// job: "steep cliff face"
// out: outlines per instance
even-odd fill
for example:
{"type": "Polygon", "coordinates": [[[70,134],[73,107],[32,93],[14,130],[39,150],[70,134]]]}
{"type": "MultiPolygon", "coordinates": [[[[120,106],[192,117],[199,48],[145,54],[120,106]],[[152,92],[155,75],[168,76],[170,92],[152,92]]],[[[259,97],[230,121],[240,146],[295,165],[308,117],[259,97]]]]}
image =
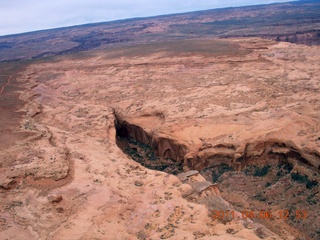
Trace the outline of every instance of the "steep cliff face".
{"type": "Polygon", "coordinates": [[[188,150],[186,145],[182,144],[177,140],[153,134],[153,133],[149,132],[143,128],[134,124],[132,124],[124,120],[117,116],[116,123],[116,129],[117,135],[121,137],[132,138],[139,142],[146,144],[152,147],[153,151],[154,151],[155,155],[163,159],[171,159],[179,163],[183,163],[186,154],[188,150]]]}
{"type": "Polygon", "coordinates": [[[143,143],[151,147],[155,155],[161,159],[168,159],[172,160],[176,163],[180,163],[187,168],[199,171],[208,168],[217,167],[222,165],[226,165],[236,170],[242,170],[248,165],[262,165],[286,163],[289,161],[311,167],[315,170],[319,169],[320,155],[316,149],[304,149],[297,146],[291,141],[284,141],[280,139],[269,139],[245,143],[226,143],[222,144],[208,143],[204,143],[198,148],[187,143],[183,143],[177,139],[174,139],[169,136],[165,137],[160,134],[147,130],[140,126],[131,123],[116,115],[116,128],[117,136],[134,139],[135,141],[143,143]]]}
{"type": "Polygon", "coordinates": [[[290,34],[286,34],[275,36],[268,36],[267,38],[277,41],[287,42],[299,44],[312,45],[319,45],[320,43],[320,31],[318,30],[312,30],[314,31],[298,32],[290,34]]]}
{"type": "MultiPolygon", "coordinates": [[[[201,144],[196,144],[197,135],[193,135],[195,144],[189,144],[193,141],[177,140],[174,136],[174,130],[164,137],[163,131],[151,130],[147,127],[138,125],[136,119],[123,117],[116,120],[117,135],[125,139],[131,139],[127,147],[134,149],[129,156],[146,167],[174,174],[185,184],[184,198],[191,202],[204,204],[210,211],[216,212],[217,206],[221,209],[234,209],[225,199],[233,204],[235,210],[241,212],[244,208],[259,212],[263,208],[272,206],[274,213],[283,211],[283,206],[288,206],[291,217],[285,222],[287,229],[302,231],[308,223],[310,226],[308,235],[313,239],[317,239],[317,231],[319,224],[315,224],[317,217],[314,213],[314,206],[319,203],[320,197],[318,188],[320,176],[319,172],[320,154],[316,148],[308,148],[299,146],[296,142],[287,138],[276,138],[272,137],[244,142],[236,141],[227,136],[223,143],[219,140],[206,140],[201,138],[201,144]],[[308,219],[297,222],[293,215],[299,211],[303,211],[308,214],[308,219]],[[151,155],[139,150],[146,147],[157,157],[147,160],[151,155]],[[140,147],[130,142],[141,142],[146,145],[140,147]],[[133,155],[140,154],[138,158],[133,155]]],[[[284,224],[281,220],[275,218],[273,223],[268,225],[273,231],[277,231],[278,226],[284,224]]],[[[183,128],[183,123],[179,127],[183,128]]]]}
{"type": "MultiPolygon", "coordinates": [[[[261,39],[235,39],[221,41],[210,40],[183,42],[188,52],[178,53],[174,50],[178,44],[169,42],[164,45],[145,45],[122,50],[116,49],[105,52],[96,52],[35,62],[24,70],[16,83],[14,79],[1,95],[2,117],[7,116],[5,108],[18,101],[6,94],[15,85],[27,85],[20,97],[26,97],[27,105],[13,109],[21,109],[22,119],[5,118],[1,126],[11,131],[7,136],[32,132],[32,137],[13,143],[6,138],[0,150],[0,237],[12,239],[154,239],[169,238],[176,239],[215,238],[236,239],[304,239],[319,239],[319,169],[320,127],[319,74],[320,48],[286,43],[277,43],[261,39]],[[282,236],[269,235],[240,215],[233,220],[213,219],[209,210],[228,210],[233,208],[240,212],[251,209],[259,216],[260,210],[270,208],[276,213],[285,209],[290,210],[290,219],[277,219],[259,222],[282,236]],[[118,139],[117,135],[128,139],[126,147],[140,164],[127,157],[115,143],[118,139]],[[308,210],[308,219],[299,220],[295,218],[295,210],[308,210]],[[216,53],[203,52],[203,45],[209,48],[216,53]]],[[[2,81],[7,82],[7,75],[2,81]]]]}
{"type": "MultiPolygon", "coordinates": [[[[279,42],[285,42],[297,44],[302,44],[311,46],[320,44],[320,31],[318,30],[309,30],[307,31],[301,31],[289,33],[279,33],[277,34],[271,33],[258,34],[254,35],[262,38],[268,39],[279,42]]],[[[248,37],[248,35],[246,34],[231,34],[228,36],[223,36],[226,38],[244,37],[248,37]]]]}

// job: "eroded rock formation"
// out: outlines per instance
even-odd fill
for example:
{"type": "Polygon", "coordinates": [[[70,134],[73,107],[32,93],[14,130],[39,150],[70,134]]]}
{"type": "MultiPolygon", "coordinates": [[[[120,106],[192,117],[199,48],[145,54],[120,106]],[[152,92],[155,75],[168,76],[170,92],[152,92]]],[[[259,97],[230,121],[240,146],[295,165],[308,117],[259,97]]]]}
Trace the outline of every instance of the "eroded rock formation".
{"type": "Polygon", "coordinates": [[[20,95],[27,103],[21,107],[20,125],[6,120],[7,131],[21,136],[3,147],[0,156],[2,160],[0,168],[0,235],[10,239],[189,239],[200,238],[255,239],[259,236],[269,239],[276,239],[306,237],[317,239],[319,193],[318,189],[320,136],[319,119],[319,47],[300,46],[255,38],[245,39],[183,41],[185,51],[176,51],[177,42],[167,42],[162,45],[145,45],[99,52],[82,53],[76,56],[63,56],[27,65],[13,81],[25,86],[20,95]],[[182,171],[203,170],[200,174],[185,176],[180,179],[174,175],[148,169],[125,155],[117,146],[117,134],[133,138],[144,143],[136,152],[149,145],[159,160],[183,164],[182,171]],[[288,221],[281,219],[258,223],[257,219],[242,219],[241,210],[253,208],[257,211],[268,208],[275,211],[292,206],[292,211],[303,208],[312,214],[304,221],[288,221]],[[238,208],[234,219],[224,220],[212,219],[212,210],[226,210],[238,208]],[[206,179],[205,170],[211,175],[218,169],[218,187],[206,179]],[[289,161],[290,166],[272,164],[289,161]],[[269,167],[261,172],[257,165],[269,167]],[[207,51],[197,51],[205,44],[207,51]]]}
{"type": "MultiPolygon", "coordinates": [[[[222,165],[227,165],[236,170],[242,170],[249,164],[267,165],[269,162],[280,163],[287,163],[289,159],[296,162],[310,166],[315,170],[319,169],[320,165],[320,154],[317,149],[300,148],[290,140],[275,139],[257,140],[256,142],[242,143],[234,141],[217,144],[214,142],[202,142],[202,145],[198,148],[184,142],[174,139],[169,136],[165,137],[160,133],[158,136],[152,128],[149,132],[142,127],[131,123],[125,120],[125,117],[121,117],[116,114],[116,127],[118,136],[135,139],[135,140],[151,146],[156,155],[163,159],[169,158],[190,168],[200,171],[206,168],[222,165]]],[[[197,138],[194,134],[192,137],[197,138]]],[[[152,114],[147,115],[152,117],[152,114]]]]}

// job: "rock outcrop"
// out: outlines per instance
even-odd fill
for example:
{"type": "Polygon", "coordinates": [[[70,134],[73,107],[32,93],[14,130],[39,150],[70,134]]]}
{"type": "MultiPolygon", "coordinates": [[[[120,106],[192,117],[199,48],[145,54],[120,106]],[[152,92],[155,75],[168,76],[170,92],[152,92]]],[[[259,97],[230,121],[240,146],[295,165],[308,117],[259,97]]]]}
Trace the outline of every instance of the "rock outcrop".
{"type": "Polygon", "coordinates": [[[23,137],[8,142],[0,153],[0,236],[10,239],[217,239],[272,239],[317,238],[318,198],[320,131],[319,73],[320,47],[301,46],[255,38],[250,39],[198,40],[145,45],[65,56],[29,64],[19,74],[16,81],[22,85],[21,96],[27,103],[20,109],[19,120],[5,121],[6,131],[23,137]],[[117,145],[117,135],[135,139],[143,143],[137,147],[132,142],[127,144],[137,155],[145,149],[152,157],[148,162],[163,161],[167,164],[182,164],[180,176],[149,169],[129,158],[117,145]],[[278,219],[258,223],[258,219],[244,219],[241,211],[269,209],[277,211],[291,206],[303,208],[310,213],[308,219],[297,221],[278,219]],[[234,218],[224,219],[213,219],[212,210],[226,211],[234,209],[234,218]],[[184,51],[176,48],[182,42],[184,51]],[[218,181],[211,182],[214,175],[218,181]]]}
{"type": "MultiPolygon", "coordinates": [[[[226,142],[218,144],[214,142],[203,142],[198,148],[187,143],[193,139],[183,142],[176,139],[169,135],[164,137],[162,133],[158,133],[152,129],[149,132],[142,127],[135,124],[132,124],[123,117],[116,116],[116,121],[117,135],[123,137],[132,138],[147,145],[151,146],[156,155],[163,159],[169,158],[174,160],[175,162],[182,163],[190,169],[194,169],[200,171],[206,168],[222,165],[227,165],[237,170],[242,170],[249,164],[263,164],[267,166],[268,162],[285,163],[290,159],[314,168],[316,170],[320,168],[320,154],[317,149],[299,148],[292,140],[268,138],[264,141],[260,140],[253,142],[244,143],[233,140],[230,143],[226,142]]],[[[196,134],[191,137],[197,138],[196,134]]],[[[156,126],[159,130],[160,125],[156,126]]]]}

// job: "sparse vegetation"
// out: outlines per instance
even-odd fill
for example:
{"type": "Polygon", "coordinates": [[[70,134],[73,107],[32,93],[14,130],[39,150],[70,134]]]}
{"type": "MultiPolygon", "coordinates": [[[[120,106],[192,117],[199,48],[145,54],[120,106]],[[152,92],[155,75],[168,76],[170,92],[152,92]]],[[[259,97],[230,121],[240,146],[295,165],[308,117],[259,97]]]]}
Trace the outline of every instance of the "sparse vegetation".
{"type": "Polygon", "coordinates": [[[302,175],[298,173],[291,173],[291,176],[292,180],[302,184],[305,184],[307,189],[311,189],[319,184],[318,183],[318,182],[313,180],[309,180],[308,176],[302,175]]]}
{"type": "Polygon", "coordinates": [[[159,228],[158,227],[157,232],[163,232],[163,233],[160,237],[160,239],[167,239],[173,236],[174,236],[176,226],[170,223],[165,226],[161,228],[159,228]]]}
{"type": "Polygon", "coordinates": [[[243,172],[248,176],[252,176],[250,175],[257,177],[262,177],[267,175],[269,171],[269,169],[272,167],[269,165],[263,166],[262,168],[258,166],[250,165],[245,168],[243,172]]]}
{"type": "Polygon", "coordinates": [[[262,177],[268,174],[269,170],[269,169],[272,167],[268,165],[266,166],[265,166],[261,168],[256,168],[255,172],[254,172],[253,176],[257,176],[262,177]]]}
{"type": "MultiPolygon", "coordinates": [[[[71,29],[70,36],[47,42],[58,50],[42,55],[44,46],[25,36],[26,49],[11,47],[18,52],[16,56],[41,57],[50,54],[87,50],[99,47],[98,51],[34,61],[15,79],[16,83],[7,86],[0,102],[2,127],[14,129],[14,133],[3,131],[5,161],[1,161],[2,170],[17,182],[12,189],[1,189],[9,235],[21,227],[22,235],[26,225],[31,225],[45,238],[54,233],[58,238],[80,228],[71,224],[83,220],[77,212],[88,198],[97,199],[104,205],[99,218],[93,210],[86,217],[91,226],[82,238],[111,238],[130,225],[130,230],[123,235],[129,239],[151,239],[212,238],[216,235],[254,232],[260,238],[272,238],[272,232],[248,220],[234,219],[226,214],[216,222],[224,224],[220,231],[211,220],[209,211],[214,208],[220,210],[233,209],[227,202],[233,204],[237,211],[251,210],[259,223],[257,214],[262,209],[271,209],[276,219],[279,211],[291,210],[287,220],[261,220],[274,234],[287,234],[286,230],[306,238],[320,239],[317,209],[319,202],[318,173],[314,168],[320,168],[316,160],[318,156],[316,138],[320,139],[315,117],[319,104],[316,99],[318,68],[305,66],[318,66],[319,48],[276,43],[260,38],[244,38],[250,36],[277,39],[296,42],[320,43],[320,29],[311,30],[313,23],[319,24],[319,3],[316,7],[309,6],[305,16],[301,10],[290,3],[280,8],[276,5],[259,12],[259,7],[250,8],[227,10],[228,15],[219,10],[172,16],[153,22],[152,18],[117,22],[106,25],[96,26],[93,32],[90,27],[71,29]],[[120,148],[139,164],[125,157],[114,145],[114,131],[118,134],[117,123],[127,118],[145,130],[142,136],[135,128],[120,136],[134,136],[145,143],[124,137],[120,148]],[[180,181],[176,178],[160,172],[148,170],[141,166],[174,174],[182,170],[182,160],[186,171],[207,167],[205,179],[219,183],[204,191],[198,187],[204,179],[199,175],[180,181]],[[18,92],[31,103],[40,102],[45,112],[29,119],[35,105],[18,103],[19,98],[10,98],[10,91],[15,90],[16,85],[18,92]],[[52,191],[63,194],[65,200],[59,205],[50,207],[44,197],[52,191]],[[17,147],[11,143],[20,122],[25,133],[28,141],[18,141],[17,147]],[[49,157],[65,149],[71,152],[64,158],[50,158],[50,166],[45,164],[49,157]],[[297,220],[295,211],[309,211],[308,220],[297,220]],[[67,228],[55,233],[50,230],[62,222],[67,228]],[[111,223],[98,224],[111,214],[115,217],[111,223]],[[23,206],[11,206],[19,199],[24,201],[23,206]],[[50,221],[41,224],[34,215],[50,221]],[[69,182],[78,189],[64,188],[69,182]],[[115,196],[111,204],[107,204],[109,195],[115,196]],[[237,41],[224,38],[242,36],[237,41]],[[170,143],[159,138],[174,138],[170,143]],[[63,179],[69,169],[71,177],[63,179]],[[252,163],[241,173],[242,166],[252,163]],[[83,181],[79,184],[75,181],[80,177],[83,181]],[[124,119],[117,119],[117,114],[122,115],[124,119]],[[237,172],[230,167],[232,161],[237,172]],[[67,218],[71,213],[76,218],[67,218]],[[180,149],[177,144],[186,145],[180,149]],[[78,149],[82,155],[76,156],[78,149]],[[38,166],[33,172],[33,164],[38,166]],[[33,95],[40,92],[43,96],[33,95]],[[211,39],[214,35],[220,39],[211,39]],[[298,169],[301,173],[292,173],[298,169]]],[[[48,40],[45,32],[40,32],[42,42],[48,40]]]]}
{"type": "Polygon", "coordinates": [[[234,234],[235,232],[235,230],[231,228],[228,228],[226,231],[226,233],[230,234],[234,234]]]}
{"type": "Polygon", "coordinates": [[[283,164],[279,164],[277,165],[278,173],[277,171],[277,176],[280,178],[286,175],[291,172],[293,168],[293,164],[289,163],[285,163],[283,164]]]}
{"type": "Polygon", "coordinates": [[[138,240],[143,240],[147,239],[148,236],[147,235],[143,230],[140,230],[136,235],[138,240]]]}
{"type": "Polygon", "coordinates": [[[293,164],[289,163],[284,164],[282,165],[284,170],[288,171],[286,172],[291,172],[293,168],[293,164]]]}
{"type": "Polygon", "coordinates": [[[259,201],[265,202],[267,199],[266,197],[261,194],[263,193],[259,193],[255,195],[254,198],[259,201]]]}
{"type": "Polygon", "coordinates": [[[257,228],[255,232],[256,232],[257,236],[262,239],[264,239],[267,235],[261,227],[260,227],[258,228],[257,228]]]}
{"type": "Polygon", "coordinates": [[[266,188],[272,185],[272,183],[268,182],[267,182],[265,186],[266,188]]]}
{"type": "Polygon", "coordinates": [[[212,170],[212,180],[213,182],[217,182],[219,178],[220,178],[223,173],[227,172],[234,171],[233,168],[228,165],[224,164],[221,164],[220,166],[215,169],[212,170]]]}
{"type": "Polygon", "coordinates": [[[318,183],[317,181],[312,181],[308,180],[310,181],[306,184],[306,188],[311,189],[319,184],[318,183]]]}
{"type": "Polygon", "coordinates": [[[312,194],[308,196],[307,200],[310,206],[311,205],[317,204],[317,200],[313,198],[317,195],[316,194],[312,194]]]}
{"type": "Polygon", "coordinates": [[[122,149],[124,153],[131,157],[131,158],[145,167],[154,170],[163,171],[172,174],[179,174],[182,170],[183,164],[175,161],[169,158],[165,159],[161,159],[155,155],[155,153],[150,145],[143,143],[138,141],[133,138],[122,137],[118,136],[117,138],[118,146],[122,149]]]}

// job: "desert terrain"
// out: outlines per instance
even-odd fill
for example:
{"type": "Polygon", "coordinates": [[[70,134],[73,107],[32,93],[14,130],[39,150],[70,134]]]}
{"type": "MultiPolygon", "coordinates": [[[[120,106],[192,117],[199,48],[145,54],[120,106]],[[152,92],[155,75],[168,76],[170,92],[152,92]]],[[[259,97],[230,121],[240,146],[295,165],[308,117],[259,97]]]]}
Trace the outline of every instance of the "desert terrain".
{"type": "Polygon", "coordinates": [[[127,240],[188,239],[313,240],[320,239],[320,24],[320,2],[315,0],[212,10],[62,28],[0,37],[0,239],[44,239],[76,239],[127,240]]]}
{"type": "Polygon", "coordinates": [[[320,45],[320,0],[301,0],[292,2],[263,5],[216,9],[187,13],[175,14],[145,18],[138,18],[102,23],[98,23],[33,32],[4,36],[0,36],[0,61],[14,61],[32,59],[98,49],[104,49],[156,42],[162,42],[188,39],[211,38],[257,37],[274,40],[309,45],[320,45]]]}
{"type": "Polygon", "coordinates": [[[170,41],[79,53],[24,62],[2,63],[1,91],[1,134],[8,134],[1,138],[0,219],[0,235],[2,239],[319,239],[319,229],[320,103],[319,92],[320,46],[306,46],[255,38],[170,41]],[[233,211],[233,216],[215,217],[215,211],[233,211]],[[261,219],[260,211],[270,211],[272,218],[261,219]],[[278,212],[287,210],[290,214],[287,218],[281,217],[278,212]],[[254,215],[247,215],[245,211],[253,211],[254,215]]]}

